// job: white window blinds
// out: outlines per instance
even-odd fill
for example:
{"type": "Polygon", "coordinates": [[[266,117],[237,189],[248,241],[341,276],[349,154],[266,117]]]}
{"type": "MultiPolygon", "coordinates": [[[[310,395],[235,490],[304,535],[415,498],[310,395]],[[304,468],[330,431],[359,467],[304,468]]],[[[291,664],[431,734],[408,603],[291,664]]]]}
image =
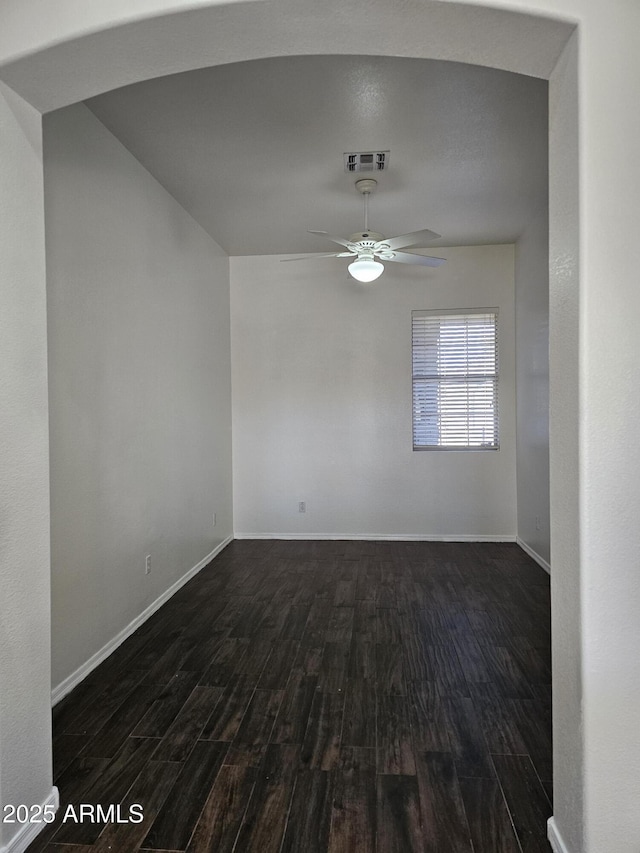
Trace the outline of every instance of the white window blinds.
{"type": "Polygon", "coordinates": [[[499,448],[498,423],[498,392],[497,309],[479,309],[463,311],[412,311],[413,413],[413,445],[415,450],[430,449],[474,450],[499,448]]]}

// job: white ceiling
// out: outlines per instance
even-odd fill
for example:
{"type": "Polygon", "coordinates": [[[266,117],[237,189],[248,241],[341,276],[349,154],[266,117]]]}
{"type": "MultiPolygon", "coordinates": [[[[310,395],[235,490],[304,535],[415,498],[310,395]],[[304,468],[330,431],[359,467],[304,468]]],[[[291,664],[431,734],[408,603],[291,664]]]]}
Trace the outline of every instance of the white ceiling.
{"type": "Polygon", "coordinates": [[[358,176],[344,174],[343,155],[346,151],[391,150],[389,170],[376,175],[379,187],[370,204],[370,228],[391,236],[427,227],[443,235],[433,246],[515,242],[533,210],[547,202],[547,81],[480,67],[432,60],[352,56],[307,56],[258,60],[192,71],[129,86],[87,101],[96,115],[230,255],[275,254],[334,251],[331,244],[305,230],[318,228],[345,237],[363,227],[362,199],[352,186],[358,176]]]}

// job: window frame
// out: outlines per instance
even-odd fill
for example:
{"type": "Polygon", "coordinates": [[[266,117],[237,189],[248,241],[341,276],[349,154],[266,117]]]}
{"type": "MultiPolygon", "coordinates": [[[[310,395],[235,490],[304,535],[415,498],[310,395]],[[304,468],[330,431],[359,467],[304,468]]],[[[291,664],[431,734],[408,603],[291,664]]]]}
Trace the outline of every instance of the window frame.
{"type": "MultiPolygon", "coordinates": [[[[411,310],[411,409],[412,447],[414,451],[459,451],[463,452],[478,451],[500,451],[500,431],[499,404],[500,386],[499,339],[499,307],[484,308],[421,309],[411,310]],[[424,380],[425,376],[417,376],[415,368],[416,349],[415,332],[415,319],[421,317],[431,317],[435,319],[441,317],[455,317],[468,318],[476,315],[493,315],[494,341],[493,358],[496,372],[485,374],[469,372],[465,374],[457,374],[462,380],[484,378],[493,381],[493,405],[494,443],[487,444],[416,444],[416,417],[418,413],[416,402],[416,380],[424,380]]],[[[431,377],[437,381],[439,377],[435,372],[431,377]]],[[[439,432],[442,427],[438,425],[439,432]]]]}

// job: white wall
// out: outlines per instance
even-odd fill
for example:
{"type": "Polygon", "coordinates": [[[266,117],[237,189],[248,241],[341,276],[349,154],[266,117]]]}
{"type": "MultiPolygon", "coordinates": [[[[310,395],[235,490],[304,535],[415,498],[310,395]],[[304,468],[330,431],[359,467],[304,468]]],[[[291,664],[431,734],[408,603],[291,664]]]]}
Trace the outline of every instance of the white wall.
{"type": "Polygon", "coordinates": [[[545,205],[531,220],[516,244],[515,265],[516,295],[517,457],[518,540],[548,568],[550,563],[549,419],[549,262],[548,209],[545,205]]]}
{"type": "Polygon", "coordinates": [[[232,533],[228,260],[222,251],[82,104],[45,116],[44,127],[50,385],[53,686],[58,685],[124,628],[155,599],[232,533]],[[152,557],[152,573],[145,577],[145,557],[152,557]],[[217,512],[217,527],[213,528],[212,513],[217,512]]]}
{"type": "MultiPolygon", "coordinates": [[[[0,159],[0,369],[0,442],[2,466],[0,489],[0,801],[4,803],[41,803],[51,794],[50,646],[49,561],[49,504],[47,386],[44,224],[42,205],[42,147],[40,117],[33,108],[0,83],[0,136],[3,144],[0,159]]],[[[0,849],[4,849],[16,827],[0,819],[0,849]]]]}
{"type": "MultiPolygon", "coordinates": [[[[584,821],[584,792],[583,667],[586,663],[582,646],[583,580],[581,576],[580,505],[580,410],[570,404],[580,384],[580,340],[581,300],[579,223],[575,214],[579,201],[578,75],[578,35],[571,39],[550,82],[549,124],[550,128],[550,353],[551,366],[550,387],[551,536],[553,551],[551,581],[552,600],[554,753],[554,828],[564,840],[568,853],[591,853],[618,848],[607,843],[591,847],[587,845],[584,821]]],[[[631,853],[635,846],[625,848],[625,853],[631,853]]]]}
{"type": "MultiPolygon", "coordinates": [[[[640,3],[628,1],[611,4],[590,3],[590,24],[579,37],[580,74],[579,81],[581,128],[579,158],[581,221],[580,244],[579,351],[580,424],[579,441],[580,581],[582,597],[582,702],[584,710],[584,800],[585,846],[589,853],[610,849],[620,853],[635,853],[640,848],[640,637],[640,551],[638,543],[638,520],[640,516],[640,443],[636,439],[640,417],[640,357],[638,331],[640,316],[640,242],[637,237],[640,220],[640,164],[637,153],[640,136],[640,110],[636,109],[640,82],[640,3]]],[[[574,288],[561,273],[558,284],[568,295],[574,288]]],[[[559,266],[566,258],[552,256],[559,266]]]]}
{"type": "Polygon", "coordinates": [[[277,256],[231,258],[234,502],[235,534],[335,535],[453,537],[514,537],[516,530],[515,503],[514,252],[510,245],[437,250],[450,260],[436,271],[387,263],[384,276],[372,285],[360,285],[348,276],[344,259],[281,263],[277,256]],[[496,452],[413,452],[411,431],[411,309],[466,308],[499,306],[501,449],[496,452]],[[298,501],[307,502],[306,514],[298,513],[298,501]]]}

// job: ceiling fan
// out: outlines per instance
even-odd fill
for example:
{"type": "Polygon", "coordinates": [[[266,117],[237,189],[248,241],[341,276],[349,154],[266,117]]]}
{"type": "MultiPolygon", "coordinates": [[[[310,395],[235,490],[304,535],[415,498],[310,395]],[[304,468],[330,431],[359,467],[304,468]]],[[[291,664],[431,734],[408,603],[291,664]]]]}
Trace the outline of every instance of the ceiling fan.
{"type": "Polygon", "coordinates": [[[445,263],[445,259],[406,252],[398,252],[399,248],[416,247],[436,239],[441,236],[432,231],[425,229],[389,238],[379,233],[370,231],[368,225],[368,198],[377,186],[377,180],[370,178],[357,180],[354,187],[364,196],[364,230],[353,234],[347,239],[333,236],[324,231],[309,231],[309,233],[318,234],[346,248],[344,252],[320,254],[310,254],[292,258],[281,259],[285,261],[294,261],[325,257],[350,257],[356,259],[347,267],[351,276],[361,282],[371,282],[377,279],[385,269],[381,261],[388,261],[435,267],[445,263]]]}

